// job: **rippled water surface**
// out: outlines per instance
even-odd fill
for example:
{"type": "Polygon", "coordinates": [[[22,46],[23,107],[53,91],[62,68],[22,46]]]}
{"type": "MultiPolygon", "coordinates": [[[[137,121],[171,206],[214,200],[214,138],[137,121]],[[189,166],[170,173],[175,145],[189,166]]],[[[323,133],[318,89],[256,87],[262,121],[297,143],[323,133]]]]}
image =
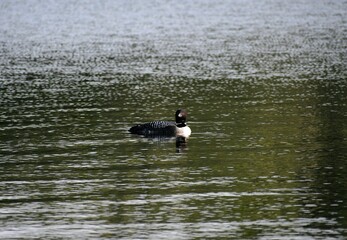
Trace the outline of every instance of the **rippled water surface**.
{"type": "Polygon", "coordinates": [[[5,1],[0,1],[0,239],[346,239],[347,232],[347,1],[252,1],[39,1],[5,1]],[[177,146],[173,138],[144,138],[128,134],[127,129],[134,124],[154,120],[172,120],[175,110],[181,107],[187,108],[192,134],[185,146],[177,146]]]}

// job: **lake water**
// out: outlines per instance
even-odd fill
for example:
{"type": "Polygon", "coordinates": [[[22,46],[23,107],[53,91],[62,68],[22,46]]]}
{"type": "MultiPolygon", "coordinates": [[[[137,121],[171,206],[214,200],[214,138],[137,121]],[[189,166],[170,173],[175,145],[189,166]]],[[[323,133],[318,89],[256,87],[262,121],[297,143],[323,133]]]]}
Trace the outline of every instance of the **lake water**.
{"type": "Polygon", "coordinates": [[[0,239],[346,239],[347,232],[347,2],[329,0],[307,1],[245,0],[225,1],[122,1],[16,1],[2,0],[0,7],[0,239]],[[185,146],[176,147],[175,138],[145,138],[128,134],[127,129],[134,124],[154,120],[173,120],[176,108],[187,108],[192,134],[185,146]]]}

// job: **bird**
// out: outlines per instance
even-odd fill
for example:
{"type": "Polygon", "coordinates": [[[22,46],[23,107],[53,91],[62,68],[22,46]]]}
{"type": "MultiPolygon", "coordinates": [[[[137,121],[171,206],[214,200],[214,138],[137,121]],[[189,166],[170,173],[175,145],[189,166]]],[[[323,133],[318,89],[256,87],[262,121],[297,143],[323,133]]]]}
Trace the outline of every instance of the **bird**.
{"type": "Polygon", "coordinates": [[[166,137],[181,137],[188,138],[191,134],[191,129],[186,125],[187,117],[187,111],[183,109],[178,109],[175,114],[175,122],[171,121],[154,121],[136,125],[132,127],[128,130],[131,134],[143,135],[147,137],[165,136],[166,137]]]}

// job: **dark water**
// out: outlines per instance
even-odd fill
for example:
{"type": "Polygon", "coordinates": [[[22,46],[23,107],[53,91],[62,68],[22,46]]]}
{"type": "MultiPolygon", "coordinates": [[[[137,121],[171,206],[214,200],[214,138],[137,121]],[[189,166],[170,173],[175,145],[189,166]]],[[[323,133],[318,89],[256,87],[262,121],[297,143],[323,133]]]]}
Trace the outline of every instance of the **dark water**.
{"type": "Polygon", "coordinates": [[[269,239],[346,239],[347,232],[347,1],[214,1],[0,1],[0,239],[269,239]],[[189,122],[193,132],[186,147],[176,148],[175,139],[148,139],[130,135],[126,131],[132,124],[159,119],[173,120],[174,111],[183,106],[189,111],[189,122]]]}

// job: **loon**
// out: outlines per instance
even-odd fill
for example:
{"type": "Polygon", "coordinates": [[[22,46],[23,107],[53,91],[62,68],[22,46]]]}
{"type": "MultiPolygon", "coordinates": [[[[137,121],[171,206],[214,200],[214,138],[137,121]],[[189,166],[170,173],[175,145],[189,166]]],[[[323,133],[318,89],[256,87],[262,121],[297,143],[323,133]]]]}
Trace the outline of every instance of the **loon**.
{"type": "Polygon", "coordinates": [[[191,133],[191,129],[187,126],[186,122],[187,116],[187,111],[186,111],[182,109],[178,109],[175,114],[175,122],[165,121],[154,121],[142,124],[139,124],[132,127],[128,130],[131,134],[135,134],[147,136],[147,137],[154,136],[170,136],[183,137],[187,138],[189,137],[191,133]]]}

